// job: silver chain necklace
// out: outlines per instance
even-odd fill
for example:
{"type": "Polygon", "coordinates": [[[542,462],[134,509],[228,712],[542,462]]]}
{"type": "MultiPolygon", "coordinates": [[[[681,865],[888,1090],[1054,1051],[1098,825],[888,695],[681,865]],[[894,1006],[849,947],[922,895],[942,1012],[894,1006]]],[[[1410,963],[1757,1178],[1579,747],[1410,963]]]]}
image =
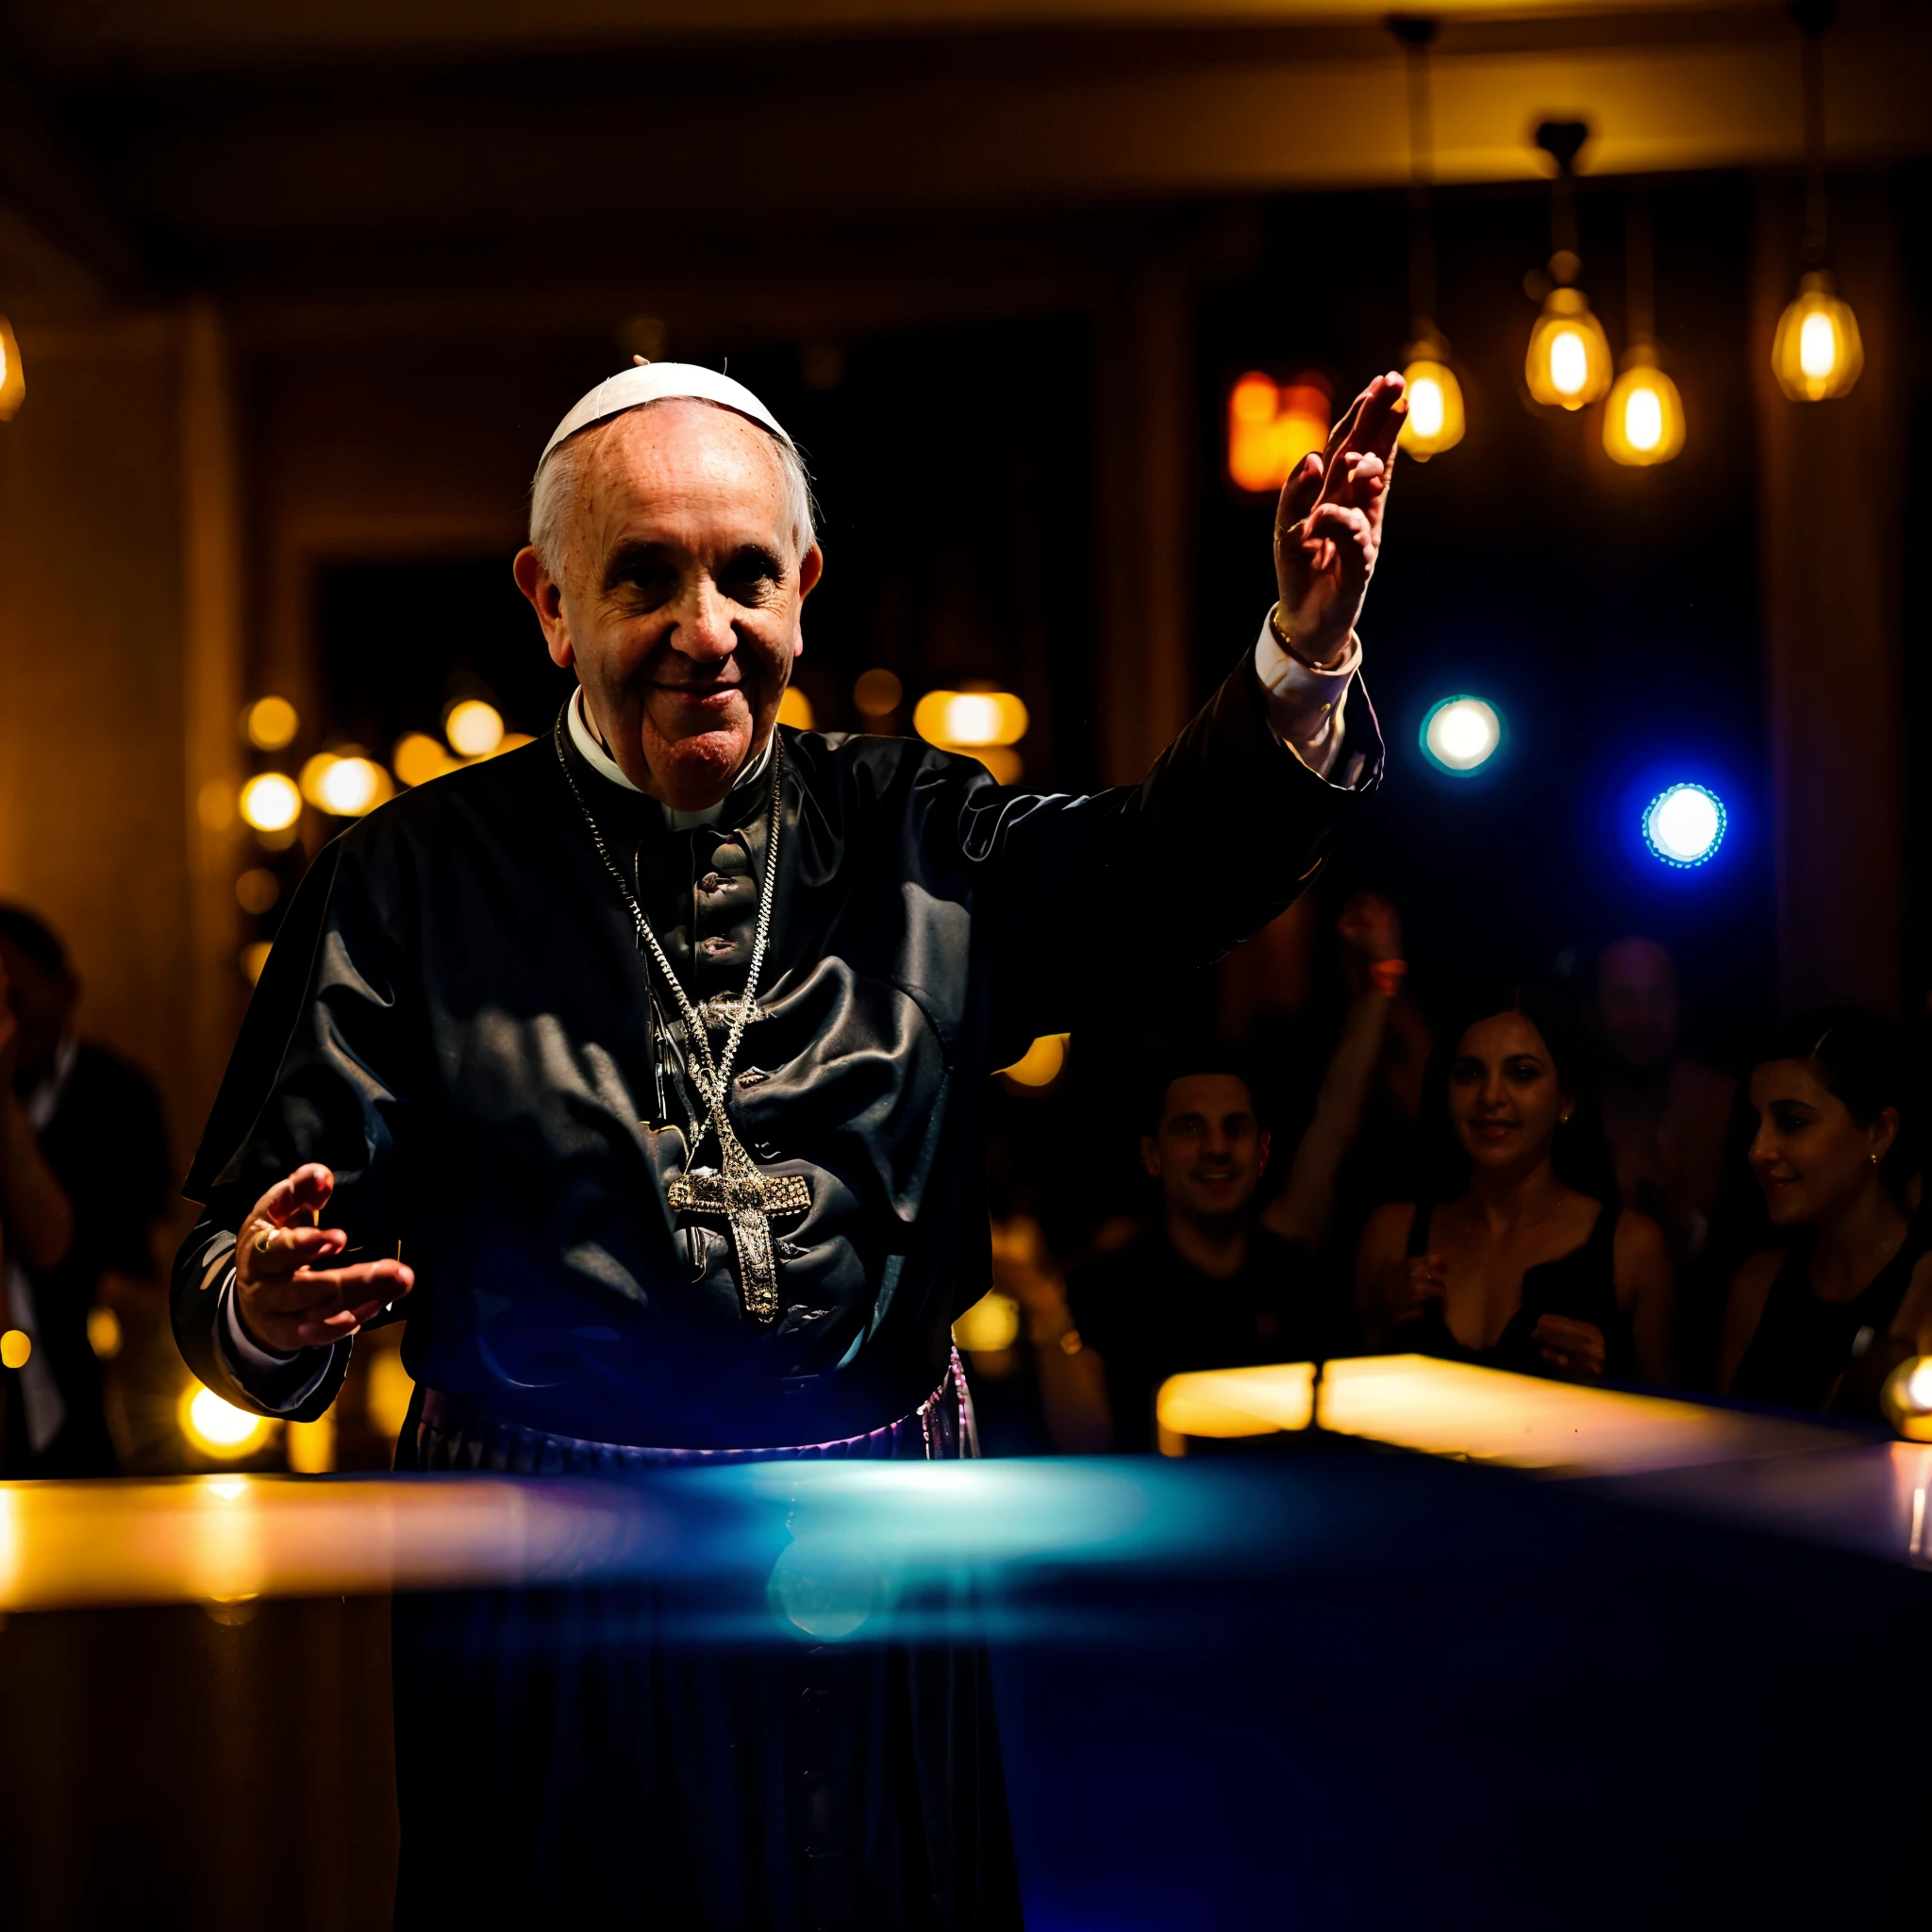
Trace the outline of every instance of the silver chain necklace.
{"type": "Polygon", "coordinates": [[[667,1199],[675,1211],[726,1221],[739,1266],[741,1297],[748,1315],[764,1324],[775,1321],[778,1311],[776,1262],[770,1233],[774,1217],[807,1212],[811,1205],[809,1186],[801,1176],[762,1174],[741,1142],[724,1108],[728,1080],[750,1016],[768,944],[774,903],[781,809],[782,745],[774,733],[765,865],[752,960],[722,1056],[712,1057],[706,1023],[680,982],[627,879],[613,860],[597,824],[571,771],[562,742],[561,714],[553,732],[558,762],[604,866],[612,878],[683,1019],[692,1046],[688,1068],[708,1109],[708,1121],[691,1120],[691,1158],[694,1158],[708,1130],[719,1141],[719,1171],[690,1167],[667,1186],[667,1199]]]}

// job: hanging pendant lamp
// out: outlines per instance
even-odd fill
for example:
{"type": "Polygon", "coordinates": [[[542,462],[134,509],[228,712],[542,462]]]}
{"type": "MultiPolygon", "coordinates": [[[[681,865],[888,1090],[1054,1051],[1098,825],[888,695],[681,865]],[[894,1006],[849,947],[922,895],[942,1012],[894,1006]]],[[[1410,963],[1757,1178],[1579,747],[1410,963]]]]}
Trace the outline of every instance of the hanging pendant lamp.
{"type": "Polygon", "coordinates": [[[1791,9],[1802,34],[1807,188],[1800,291],[1781,314],[1773,341],[1773,370],[1781,388],[1791,400],[1814,402],[1843,396],[1854,387],[1863,367],[1863,347],[1856,317],[1848,303],[1839,297],[1827,265],[1827,214],[1824,177],[1824,36],[1835,10],[1829,0],[1804,0],[1791,9]]]}
{"type": "Polygon", "coordinates": [[[1590,132],[1587,124],[1545,122],[1537,130],[1536,142],[1557,163],[1552,201],[1553,249],[1547,271],[1550,287],[1533,329],[1525,362],[1525,378],[1531,397],[1540,404],[1574,411],[1601,398],[1611,386],[1613,366],[1607,335],[1577,284],[1582,263],[1577,250],[1574,201],[1574,162],[1590,132]]]}
{"type": "Polygon", "coordinates": [[[1655,466],[1674,458],[1683,449],[1686,430],[1682,400],[1674,383],[1663,368],[1654,335],[1654,267],[1648,199],[1633,196],[1628,214],[1626,255],[1630,346],[1609,396],[1603,425],[1605,451],[1616,462],[1629,466],[1655,466]]]}
{"type": "Polygon", "coordinates": [[[1465,408],[1460,383],[1451,365],[1449,346],[1433,321],[1436,291],[1430,210],[1431,144],[1428,50],[1439,28],[1434,19],[1391,15],[1388,25],[1406,49],[1411,166],[1410,210],[1410,256],[1411,339],[1404,352],[1407,411],[1397,447],[1424,463],[1459,442],[1465,432],[1465,408]]]}

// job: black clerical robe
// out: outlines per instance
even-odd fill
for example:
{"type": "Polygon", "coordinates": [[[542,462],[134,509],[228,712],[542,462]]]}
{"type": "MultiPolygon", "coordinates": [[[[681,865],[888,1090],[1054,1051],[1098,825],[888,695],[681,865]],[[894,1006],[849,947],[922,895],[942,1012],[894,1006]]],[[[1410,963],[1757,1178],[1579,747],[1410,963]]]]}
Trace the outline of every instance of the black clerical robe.
{"type": "MultiPolygon", "coordinates": [[[[989,1275],[978,1144],[986,1075],[1042,1033],[1076,1029],[1101,983],[1140,975],[1154,989],[1215,958],[1282,912],[1314,871],[1351,798],[1374,781],[1380,750],[1364,693],[1352,699],[1350,742],[1373,754],[1357,789],[1329,786],[1274,737],[1247,657],[1141,785],[1079,797],[1001,791],[978,763],[911,741],[784,730],[780,864],[770,949],[729,1097],[741,1140],[768,1172],[805,1179],[811,1207],[776,1226],[782,1310],[769,1326],[744,1314],[724,1225],[675,1216],[666,1187],[685,1168],[693,1091],[681,1076],[683,1036],[558,764],[562,758],[694,1001],[727,1000],[743,988],[766,844],[767,785],[741,787],[715,825],[674,833],[658,805],[598,775],[565,731],[403,795],[328,845],[305,877],[268,962],[187,1187],[208,1211],[181,1251],[174,1289],[175,1328],[191,1367],[232,1402],[260,1407],[215,1342],[223,1246],[258,1194],[303,1161],[325,1161],[338,1177],[329,1217],[364,1255],[400,1254],[416,1271],[403,1357],[412,1377],[463,1417],[583,1439],[710,1449],[801,1444],[858,1435],[914,1410],[941,1378],[954,1315],[983,1293],[989,1275]]],[[[293,1414],[321,1414],[346,1368],[346,1343],[293,1414]]]]}
{"type": "MultiPolygon", "coordinates": [[[[782,820],[771,946],[728,1097],[737,1133],[765,1172],[803,1179],[810,1205],[777,1226],[780,1310],[768,1324],[745,1312],[724,1225],[674,1215],[667,1194],[691,1155],[688,1042],[579,811],[565,765],[694,1002],[731,1002],[745,986],[766,854],[768,783],[741,786],[713,825],[675,831],[657,805],[598,774],[567,731],[407,794],[338,839],[310,868],[271,957],[189,1183],[208,1209],[176,1262],[175,1328],[196,1374],[236,1403],[271,1407],[232,1374],[217,1325],[236,1228],[258,1195],[304,1160],[327,1162],[339,1184],[328,1216],[364,1254],[400,1253],[416,1270],[403,1354],[420,1394],[397,1457],[403,1467],[628,1467],[594,1446],[782,1452],[887,1432],[838,1453],[931,1455],[953,1319],[990,1277],[978,1134],[987,1075],[1039,1034],[1079,1026],[1100,980],[1159,976],[1210,959],[1277,915],[1312,874],[1348,802],[1274,737],[1254,662],[1246,658],[1141,786],[1079,797],[1002,791],[977,763],[908,741],[781,731],[782,820]]],[[[661,1638],[662,1592],[636,1588],[400,1601],[395,1615],[399,1790],[404,1827],[398,1924],[620,1922],[657,1926],[1015,1927],[1020,1910],[984,1655],[941,1645],[724,1651],[661,1638]]],[[[347,1347],[287,1370],[311,1387],[280,1412],[318,1415],[341,1383],[347,1347]]],[[[1355,697],[1349,740],[1373,783],[1380,754],[1365,695],[1355,697]]]]}

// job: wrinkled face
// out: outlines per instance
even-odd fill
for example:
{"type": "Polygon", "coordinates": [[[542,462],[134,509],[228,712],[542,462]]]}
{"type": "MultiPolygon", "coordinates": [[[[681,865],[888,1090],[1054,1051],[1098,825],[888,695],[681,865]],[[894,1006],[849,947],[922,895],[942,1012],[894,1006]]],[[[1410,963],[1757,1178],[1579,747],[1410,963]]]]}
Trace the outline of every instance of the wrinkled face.
{"type": "Polygon", "coordinates": [[[1679,1021],[1674,974],[1669,955],[1654,941],[1629,938],[1605,949],[1598,968],[1598,1016],[1605,1047],[1613,1058],[1632,1067],[1653,1067],[1666,1060],[1674,1051],[1679,1021]]]}
{"type": "Polygon", "coordinates": [[[10,941],[0,937],[0,969],[6,975],[6,997],[19,1029],[16,1078],[20,1091],[28,1092],[52,1064],[79,991],[71,977],[44,972],[26,958],[10,941]]]}
{"type": "Polygon", "coordinates": [[[1867,1189],[1879,1183],[1874,1154],[1882,1159],[1896,1135],[1899,1121],[1895,1110],[1886,1109],[1875,1123],[1860,1124],[1825,1085],[1812,1061],[1780,1060],[1762,1064],[1752,1074],[1751,1097],[1759,1123],[1749,1151],[1750,1165],[1763,1191],[1771,1219],[1780,1226],[1808,1223],[1848,1207],[1867,1189]]]}
{"type": "Polygon", "coordinates": [[[518,581],[538,609],[554,659],[577,673],[591,717],[626,777],[677,809],[714,805],[771,730],[801,641],[800,609],[823,565],[817,548],[798,557],[784,471],[771,437],[732,411],[680,399],[630,412],[589,432],[579,469],[578,501],[558,584],[530,550],[517,558],[518,581]]]}
{"type": "Polygon", "coordinates": [[[1563,1091],[1555,1062],[1539,1029],[1520,1013],[1508,1012],[1488,1017],[1469,1028],[1458,1043],[1449,1070],[1448,1105],[1456,1135],[1476,1167],[1496,1171],[1528,1166],[1547,1156],[1559,1121],[1567,1116],[1571,1098],[1563,1091]]]}
{"type": "Polygon", "coordinates": [[[1266,1169],[1270,1138],[1259,1129],[1248,1087],[1242,1079],[1230,1074],[1196,1074],[1176,1079],[1169,1087],[1158,1134],[1142,1140],[1142,1158],[1148,1173],[1160,1181],[1169,1207],[1197,1219],[1217,1219],[1237,1214],[1246,1206],[1266,1169]]]}

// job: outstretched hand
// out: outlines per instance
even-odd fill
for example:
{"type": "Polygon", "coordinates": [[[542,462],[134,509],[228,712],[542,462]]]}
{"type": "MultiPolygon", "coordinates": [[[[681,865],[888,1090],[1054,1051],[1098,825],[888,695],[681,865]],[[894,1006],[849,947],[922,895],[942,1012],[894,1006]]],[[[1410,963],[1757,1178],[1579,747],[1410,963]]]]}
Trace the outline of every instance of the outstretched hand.
{"type": "Polygon", "coordinates": [[[1396,441],[1407,413],[1402,375],[1392,373],[1374,377],[1336,425],[1323,455],[1308,454],[1291,475],[1279,498],[1274,541],[1279,600],[1275,623],[1287,647],[1308,663],[1324,668],[1341,662],[1347,651],[1376,561],[1396,441]]]}
{"type": "Polygon", "coordinates": [[[334,1176],[328,1168],[312,1162],[298,1169],[261,1196],[237,1234],[237,1291],[240,1316],[246,1334],[267,1350],[289,1355],[307,1347],[330,1345],[350,1337],[413,1287],[413,1271],[395,1257],[360,1261],[339,1267],[318,1266],[346,1251],[345,1230],[298,1224],[298,1219],[317,1221],[333,1193],[334,1176]]]}

